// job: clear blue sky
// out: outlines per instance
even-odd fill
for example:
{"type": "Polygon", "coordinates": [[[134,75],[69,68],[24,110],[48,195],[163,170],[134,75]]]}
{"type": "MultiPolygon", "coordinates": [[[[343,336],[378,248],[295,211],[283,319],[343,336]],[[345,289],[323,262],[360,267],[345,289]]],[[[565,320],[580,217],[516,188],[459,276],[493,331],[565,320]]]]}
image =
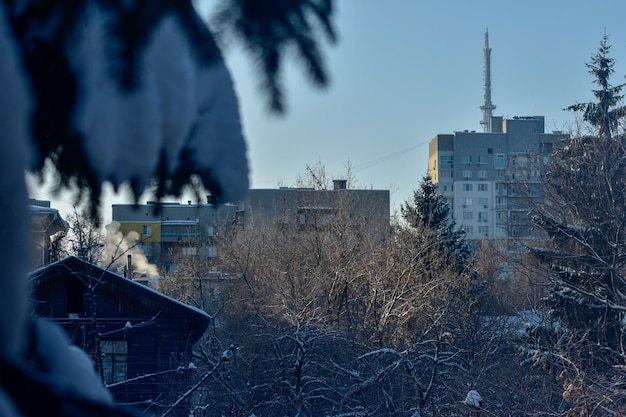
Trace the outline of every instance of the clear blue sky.
{"type": "MultiPolygon", "coordinates": [[[[613,84],[622,83],[626,74],[626,1],[550,0],[501,1],[433,0],[337,0],[336,25],[340,39],[337,45],[325,48],[331,84],[327,90],[315,90],[296,66],[290,65],[286,72],[287,112],[284,116],[271,116],[258,89],[251,62],[236,49],[228,50],[226,56],[240,99],[244,128],[248,143],[252,188],[275,188],[278,184],[291,185],[306,166],[321,162],[332,175],[340,177],[348,160],[354,166],[357,179],[365,186],[391,190],[392,210],[409,198],[427,169],[428,142],[435,134],[467,129],[479,131],[482,114],[479,108],[483,101],[483,50],[484,32],[488,27],[492,52],[492,101],[496,106],[495,115],[511,116],[545,115],[546,130],[568,130],[576,116],[561,109],[567,106],[592,99],[592,79],[584,65],[596,51],[606,30],[616,63],[613,84]]],[[[120,197],[107,199],[104,218],[110,218],[110,203],[120,201],[120,197]]]]}

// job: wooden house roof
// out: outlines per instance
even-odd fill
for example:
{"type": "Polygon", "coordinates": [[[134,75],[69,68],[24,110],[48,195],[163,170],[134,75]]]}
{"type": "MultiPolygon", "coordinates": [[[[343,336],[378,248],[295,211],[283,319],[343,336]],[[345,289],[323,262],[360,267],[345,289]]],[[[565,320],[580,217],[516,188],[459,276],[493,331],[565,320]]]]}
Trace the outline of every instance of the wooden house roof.
{"type": "MultiPolygon", "coordinates": [[[[92,285],[100,303],[115,303],[115,308],[105,310],[108,319],[118,315],[120,319],[127,315],[137,316],[137,312],[155,318],[160,321],[166,320],[179,323],[181,327],[188,327],[193,336],[195,342],[206,330],[210,322],[211,318],[206,312],[178,301],[142,284],[126,278],[113,272],[94,265],[75,257],[71,256],[35,270],[29,274],[34,293],[41,293],[41,289],[60,281],[71,279],[79,279],[92,285]]],[[[36,302],[44,302],[52,300],[36,300],[36,302]]],[[[51,314],[51,318],[62,318],[51,314]]]]}

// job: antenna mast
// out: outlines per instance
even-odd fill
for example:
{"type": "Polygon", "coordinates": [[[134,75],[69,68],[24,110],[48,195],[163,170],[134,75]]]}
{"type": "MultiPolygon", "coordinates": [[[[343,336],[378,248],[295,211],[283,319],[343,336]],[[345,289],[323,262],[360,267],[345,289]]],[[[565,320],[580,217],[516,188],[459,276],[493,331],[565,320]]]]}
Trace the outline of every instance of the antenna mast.
{"type": "Polygon", "coordinates": [[[491,123],[491,119],[493,115],[493,111],[497,107],[491,103],[491,73],[490,69],[491,55],[491,49],[489,45],[488,28],[485,33],[485,40],[483,52],[484,52],[484,86],[485,90],[484,97],[484,103],[480,108],[483,113],[483,120],[479,123],[483,126],[484,132],[490,133],[492,131],[491,123]]]}

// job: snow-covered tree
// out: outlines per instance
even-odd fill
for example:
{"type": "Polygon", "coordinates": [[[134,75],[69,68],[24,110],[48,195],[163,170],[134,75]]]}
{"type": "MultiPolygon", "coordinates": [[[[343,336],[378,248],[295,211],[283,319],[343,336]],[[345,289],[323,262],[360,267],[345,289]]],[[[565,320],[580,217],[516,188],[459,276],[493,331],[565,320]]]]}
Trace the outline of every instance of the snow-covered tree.
{"type": "MultiPolygon", "coordinates": [[[[0,2],[0,86],[3,92],[0,98],[0,193],[7,198],[0,206],[0,227],[3,245],[0,256],[4,276],[0,281],[0,363],[4,364],[0,406],[4,416],[53,414],[67,401],[78,414],[118,415],[105,396],[99,404],[91,403],[90,385],[75,382],[90,379],[71,366],[58,348],[58,356],[25,357],[38,351],[31,345],[42,335],[44,345],[63,346],[64,342],[46,341],[40,327],[30,325],[24,279],[28,269],[30,228],[24,170],[43,174],[45,166],[53,166],[60,187],[78,190],[78,200],[86,201],[95,219],[103,183],[109,182],[116,188],[128,183],[136,199],[147,190],[158,200],[169,194],[180,195],[187,186],[200,193],[206,189],[224,202],[242,198],[248,189],[248,165],[237,97],[216,38],[196,12],[191,0],[132,1],[86,0],[72,2],[7,0],[0,2]],[[31,391],[40,401],[29,401],[18,394],[31,391]],[[23,384],[8,384],[18,377],[23,384]]],[[[219,3],[216,33],[235,33],[255,62],[261,59],[261,76],[273,109],[282,110],[281,71],[285,56],[295,48],[316,86],[326,85],[327,77],[319,47],[320,38],[334,41],[333,0],[270,1],[224,0],[219,3]]]]}
{"type": "Polygon", "coordinates": [[[543,185],[544,202],[531,213],[534,225],[548,235],[545,244],[531,246],[531,254],[546,267],[550,285],[546,299],[553,315],[559,322],[561,327],[552,328],[537,340],[538,349],[549,355],[536,355],[537,360],[550,358],[564,370],[566,399],[572,403],[572,412],[582,415],[595,415],[592,410],[602,404],[601,416],[623,409],[626,399],[612,391],[613,384],[624,377],[623,373],[626,357],[623,353],[626,307],[625,293],[626,289],[626,160],[626,137],[619,127],[619,121],[626,115],[619,92],[623,85],[611,87],[609,80],[614,60],[608,56],[609,48],[605,35],[598,52],[588,65],[602,89],[594,91],[596,102],[572,106],[568,109],[583,111],[583,119],[597,130],[590,136],[576,135],[552,153],[543,185]],[[605,401],[608,395],[611,399],[610,404],[605,401]],[[570,390],[569,385],[579,388],[570,390]]]}

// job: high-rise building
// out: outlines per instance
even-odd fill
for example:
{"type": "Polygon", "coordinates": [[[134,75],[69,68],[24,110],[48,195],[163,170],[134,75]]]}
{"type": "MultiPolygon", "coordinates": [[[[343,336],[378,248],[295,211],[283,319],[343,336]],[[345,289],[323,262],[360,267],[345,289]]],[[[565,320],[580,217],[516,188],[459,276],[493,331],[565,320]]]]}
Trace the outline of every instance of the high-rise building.
{"type": "Polygon", "coordinates": [[[554,144],[564,139],[566,135],[561,132],[544,133],[544,116],[506,118],[491,117],[492,132],[465,131],[436,135],[429,143],[429,175],[447,201],[458,225],[466,230],[470,239],[521,238],[534,237],[527,211],[541,198],[538,185],[546,162],[554,144]]]}
{"type": "Polygon", "coordinates": [[[567,136],[561,132],[545,133],[544,116],[514,117],[509,119],[492,115],[496,107],[491,100],[491,52],[487,30],[484,40],[484,104],[480,106],[483,116],[481,122],[484,132],[466,131],[437,135],[430,141],[428,171],[439,192],[446,198],[457,225],[465,229],[470,239],[523,238],[533,237],[528,211],[541,197],[538,185],[547,159],[554,143],[562,140],[567,136]]]}

